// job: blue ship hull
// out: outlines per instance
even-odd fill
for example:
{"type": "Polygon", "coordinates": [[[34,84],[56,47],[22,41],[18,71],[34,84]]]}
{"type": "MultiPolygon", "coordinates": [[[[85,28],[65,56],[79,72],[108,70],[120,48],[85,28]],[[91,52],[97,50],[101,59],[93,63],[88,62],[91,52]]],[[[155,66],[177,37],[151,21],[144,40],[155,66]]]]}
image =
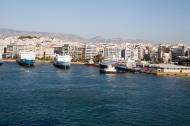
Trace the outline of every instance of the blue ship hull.
{"type": "Polygon", "coordinates": [[[54,61],[54,66],[58,67],[59,68],[69,69],[70,67],[70,63],[68,62],[66,62],[54,61]]]}
{"type": "Polygon", "coordinates": [[[18,64],[22,65],[23,66],[27,66],[29,67],[32,66],[30,67],[34,66],[35,60],[21,59],[22,60],[17,60],[18,64]]]}

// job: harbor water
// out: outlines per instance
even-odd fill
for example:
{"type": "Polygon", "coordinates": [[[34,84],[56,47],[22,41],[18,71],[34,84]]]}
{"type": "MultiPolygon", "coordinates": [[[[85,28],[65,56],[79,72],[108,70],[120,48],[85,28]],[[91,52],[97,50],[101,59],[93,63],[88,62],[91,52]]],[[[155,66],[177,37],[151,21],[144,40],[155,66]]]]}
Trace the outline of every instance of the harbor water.
{"type": "Polygon", "coordinates": [[[0,68],[0,126],[139,126],[147,126],[151,125],[158,126],[190,126],[190,77],[155,76],[154,75],[126,73],[118,74],[100,74],[98,68],[94,67],[88,67],[84,65],[71,65],[71,68],[67,70],[60,69],[55,67],[51,64],[37,64],[35,67],[31,68],[22,67],[15,63],[4,63],[0,68]]]}

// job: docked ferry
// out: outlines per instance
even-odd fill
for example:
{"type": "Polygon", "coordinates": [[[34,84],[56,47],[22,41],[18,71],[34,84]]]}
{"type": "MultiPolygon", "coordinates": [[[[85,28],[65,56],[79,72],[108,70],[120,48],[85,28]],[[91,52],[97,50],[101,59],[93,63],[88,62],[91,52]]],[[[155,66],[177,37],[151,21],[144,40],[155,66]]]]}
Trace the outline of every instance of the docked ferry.
{"type": "Polygon", "coordinates": [[[116,69],[120,72],[136,72],[137,71],[136,66],[136,62],[133,60],[127,60],[121,59],[117,61],[116,65],[116,69]]]}
{"type": "Polygon", "coordinates": [[[35,62],[36,54],[35,53],[30,51],[31,52],[24,51],[22,53],[21,51],[17,57],[17,60],[16,60],[18,64],[23,65],[21,66],[26,66],[31,67],[29,66],[34,66],[35,62]]]}
{"type": "Polygon", "coordinates": [[[68,55],[64,54],[66,55],[56,55],[54,58],[53,62],[54,66],[61,68],[67,69],[70,68],[71,62],[71,57],[72,56],[68,55]]]}

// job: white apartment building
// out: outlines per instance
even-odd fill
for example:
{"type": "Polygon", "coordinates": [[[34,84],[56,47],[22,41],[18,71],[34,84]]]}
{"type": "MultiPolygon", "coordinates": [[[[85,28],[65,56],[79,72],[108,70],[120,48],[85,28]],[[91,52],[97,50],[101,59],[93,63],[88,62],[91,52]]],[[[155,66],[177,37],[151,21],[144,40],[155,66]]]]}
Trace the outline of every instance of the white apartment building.
{"type": "Polygon", "coordinates": [[[115,46],[106,46],[108,47],[104,47],[103,50],[103,57],[108,58],[112,58],[114,56],[117,58],[121,58],[121,48],[119,48],[115,46]]]}
{"type": "Polygon", "coordinates": [[[139,55],[138,50],[139,49],[134,49],[126,48],[121,51],[122,58],[123,58],[128,61],[128,60],[132,60],[136,61],[139,60],[138,56],[139,58],[138,53],[139,55]]]}
{"type": "Polygon", "coordinates": [[[97,47],[96,46],[91,44],[87,44],[85,47],[85,59],[88,60],[86,59],[91,59],[98,54],[97,47]]]}
{"type": "Polygon", "coordinates": [[[159,62],[164,63],[169,63],[170,62],[172,57],[171,56],[171,45],[167,44],[161,44],[160,46],[159,44],[158,51],[158,58],[159,62]]]}
{"type": "Polygon", "coordinates": [[[3,54],[4,52],[4,48],[5,48],[3,44],[0,43],[0,54],[3,54]]]}
{"type": "Polygon", "coordinates": [[[24,44],[10,43],[12,44],[8,45],[7,44],[6,51],[5,53],[9,54],[12,58],[16,57],[19,53],[21,51],[31,51],[35,52],[35,46],[31,44],[24,44]]]}
{"type": "Polygon", "coordinates": [[[45,49],[44,53],[45,57],[52,58],[54,57],[54,50],[53,46],[46,46],[45,49]]]}
{"type": "Polygon", "coordinates": [[[138,57],[140,60],[144,60],[145,51],[145,47],[141,46],[139,46],[138,49],[138,57]]]}
{"type": "Polygon", "coordinates": [[[190,48],[189,46],[186,50],[186,54],[189,59],[190,59],[190,48]]]}

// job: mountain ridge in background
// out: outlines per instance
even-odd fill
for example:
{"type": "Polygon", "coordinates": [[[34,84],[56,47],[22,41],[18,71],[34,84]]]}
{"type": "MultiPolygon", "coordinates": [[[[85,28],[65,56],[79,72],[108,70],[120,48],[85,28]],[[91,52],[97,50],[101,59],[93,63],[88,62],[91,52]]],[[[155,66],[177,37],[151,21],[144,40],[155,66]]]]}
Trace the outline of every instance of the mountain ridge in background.
{"type": "Polygon", "coordinates": [[[56,33],[48,32],[43,32],[27,31],[17,30],[5,28],[0,28],[0,39],[7,38],[5,37],[18,36],[31,35],[36,36],[40,36],[56,38],[66,41],[70,41],[83,42],[91,42],[96,43],[100,42],[107,43],[117,43],[128,42],[132,43],[139,42],[147,42],[147,40],[136,39],[132,39],[116,38],[105,38],[101,36],[97,36],[89,39],[84,38],[77,35],[71,34],[56,33]]]}

